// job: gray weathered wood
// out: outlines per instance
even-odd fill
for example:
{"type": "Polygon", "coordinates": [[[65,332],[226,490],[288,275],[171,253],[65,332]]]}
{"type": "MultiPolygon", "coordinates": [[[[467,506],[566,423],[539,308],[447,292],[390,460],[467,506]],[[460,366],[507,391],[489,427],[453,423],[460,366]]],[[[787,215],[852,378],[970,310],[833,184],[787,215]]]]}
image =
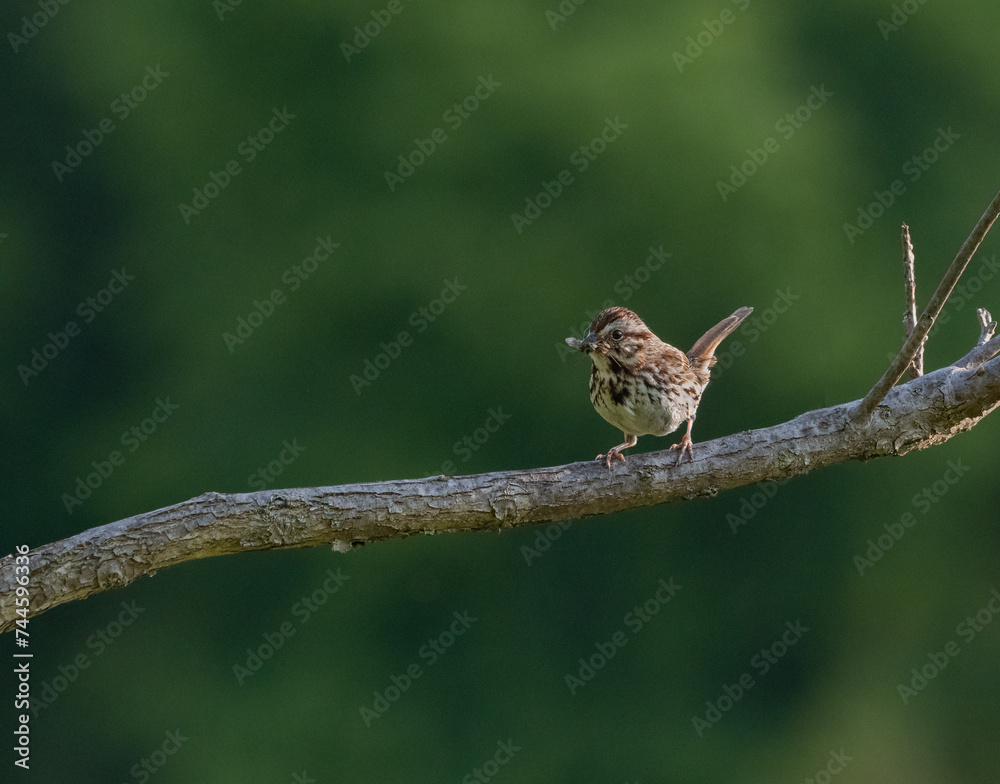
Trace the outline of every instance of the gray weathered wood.
{"type": "MultiPolygon", "coordinates": [[[[693,462],[674,467],[675,455],[667,450],[629,456],[609,472],[602,463],[591,461],[553,467],[449,478],[443,477],[227,495],[211,493],[168,507],[95,528],[63,540],[30,551],[30,615],[36,615],[58,605],[122,586],[165,567],[191,560],[248,551],[329,545],[341,552],[357,545],[418,534],[500,529],[555,522],[710,495],[743,485],[793,476],[834,463],[894,455],[937,445],[972,427],[1000,403],[1000,336],[977,347],[955,364],[891,389],[866,422],[851,420],[858,401],[812,411],[773,427],[747,431],[695,445],[693,462]]],[[[14,560],[8,556],[0,560],[0,632],[12,630],[16,617],[14,560]]]]}
{"type": "Polygon", "coordinates": [[[870,416],[888,392],[900,379],[925,341],[944,305],[971,259],[1000,213],[1000,192],[998,192],[958,252],[898,354],[883,375],[851,413],[856,421],[863,421],[870,416]]]}

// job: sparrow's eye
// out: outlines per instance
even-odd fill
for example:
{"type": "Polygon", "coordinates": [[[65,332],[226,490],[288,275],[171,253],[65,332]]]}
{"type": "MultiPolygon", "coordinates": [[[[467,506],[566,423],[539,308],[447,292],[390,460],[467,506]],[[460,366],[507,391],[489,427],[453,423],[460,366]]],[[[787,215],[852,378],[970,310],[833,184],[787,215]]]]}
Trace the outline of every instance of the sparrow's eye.
{"type": "Polygon", "coordinates": [[[620,341],[623,336],[623,332],[619,329],[615,329],[611,335],[612,339],[616,341],[620,341]]]}

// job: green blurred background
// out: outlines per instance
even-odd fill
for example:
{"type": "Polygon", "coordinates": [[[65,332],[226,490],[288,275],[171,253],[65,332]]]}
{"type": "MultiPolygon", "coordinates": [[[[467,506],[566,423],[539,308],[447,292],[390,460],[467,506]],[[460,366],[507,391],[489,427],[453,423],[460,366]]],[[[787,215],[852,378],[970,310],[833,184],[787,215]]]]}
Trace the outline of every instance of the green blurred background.
{"type": "MultiPolygon", "coordinates": [[[[227,4],[205,1],[111,6],[18,2],[4,5],[0,252],[5,484],[1,552],[45,543],[198,495],[536,467],[592,458],[619,437],[589,406],[586,358],[565,355],[563,341],[609,301],[633,307],[662,338],[684,347],[740,305],[757,309],[700,408],[695,442],[782,422],[804,411],[861,397],[903,340],[899,224],[913,227],[920,306],[999,187],[995,3],[705,2],[227,4]],[[88,498],[67,508],[66,495],[115,449],[125,458],[88,498]],[[411,339],[369,385],[351,384],[403,330],[411,339]],[[122,438],[161,402],[178,407],[141,440],[122,438]],[[340,245],[326,261],[307,261],[319,239],[340,245]],[[226,345],[243,318],[258,323],[243,343],[226,345]],[[251,315],[276,288],[282,296],[266,318],[251,315]],[[102,292],[116,273],[134,278],[119,293],[102,292]],[[54,356],[28,374],[35,350],[54,356]]],[[[813,778],[861,782],[980,782],[996,777],[1000,627],[985,623],[999,577],[994,417],[943,446],[899,459],[836,466],[786,483],[549,528],[407,539],[340,554],[324,549],[264,553],[188,563],[33,620],[34,692],[56,697],[34,719],[31,772],[9,780],[52,781],[767,782],[813,778]],[[899,689],[953,640],[959,654],[904,703],[899,689]],[[909,513],[916,522],[862,575],[854,560],[909,513]],[[583,686],[566,682],[615,638],[628,640],[583,686]],[[237,676],[254,653],[276,638],[284,642],[252,675],[237,676]],[[376,720],[362,713],[387,693],[396,700],[376,720]],[[663,606],[654,597],[669,579],[681,589],[663,606]],[[633,606],[659,609],[637,630],[633,606]],[[963,620],[983,610],[972,640],[963,620]]],[[[974,306],[1000,308],[993,233],[966,273],[976,296],[954,298],[927,351],[928,370],[958,359],[978,338],[974,306]]],[[[644,438],[638,451],[664,448],[675,439],[644,438]]]]}

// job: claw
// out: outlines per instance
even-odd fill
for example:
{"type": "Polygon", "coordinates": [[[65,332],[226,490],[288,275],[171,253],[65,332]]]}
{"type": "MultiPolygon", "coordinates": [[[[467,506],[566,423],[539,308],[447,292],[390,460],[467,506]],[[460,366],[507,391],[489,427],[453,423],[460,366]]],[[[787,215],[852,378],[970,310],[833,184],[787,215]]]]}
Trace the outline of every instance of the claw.
{"type": "Polygon", "coordinates": [[[679,450],[678,456],[675,462],[675,466],[681,463],[685,454],[689,457],[689,461],[693,461],[693,443],[689,435],[685,434],[680,442],[671,446],[670,451],[679,450]]]}
{"type": "Polygon", "coordinates": [[[687,429],[680,442],[671,446],[669,450],[680,450],[676,461],[675,466],[679,465],[682,461],[685,454],[687,454],[689,461],[693,461],[693,443],[691,438],[691,434],[693,423],[693,418],[687,419],[687,429]]]}
{"type": "Polygon", "coordinates": [[[626,458],[621,454],[624,449],[628,449],[634,447],[637,442],[637,436],[626,433],[622,433],[625,437],[625,441],[617,446],[612,447],[606,455],[598,455],[595,459],[598,461],[604,459],[607,467],[610,471],[612,459],[618,459],[624,462],[626,458]]]}
{"type": "Polygon", "coordinates": [[[598,461],[604,460],[608,469],[611,470],[611,463],[613,459],[618,459],[624,462],[625,458],[617,448],[612,448],[606,455],[600,454],[594,459],[598,461]]]}

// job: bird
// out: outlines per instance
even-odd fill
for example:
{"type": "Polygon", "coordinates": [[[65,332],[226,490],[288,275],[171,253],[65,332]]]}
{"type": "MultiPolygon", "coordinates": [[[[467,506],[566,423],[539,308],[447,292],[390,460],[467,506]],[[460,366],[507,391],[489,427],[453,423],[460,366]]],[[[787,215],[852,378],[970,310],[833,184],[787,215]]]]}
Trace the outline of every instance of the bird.
{"type": "Polygon", "coordinates": [[[597,412],[608,422],[623,431],[625,441],[597,457],[610,469],[613,460],[625,460],[623,451],[636,445],[639,435],[666,436],[686,422],[688,428],[680,441],[669,448],[679,452],[674,465],[680,464],[685,455],[693,462],[692,427],[702,395],[709,381],[710,369],[716,362],[715,350],[754,310],[750,307],[742,307],[710,329],[686,353],[659,339],[634,312],[622,306],[611,306],[594,317],[585,338],[567,337],[565,343],[588,355],[593,362],[590,379],[590,399],[597,412]]]}

